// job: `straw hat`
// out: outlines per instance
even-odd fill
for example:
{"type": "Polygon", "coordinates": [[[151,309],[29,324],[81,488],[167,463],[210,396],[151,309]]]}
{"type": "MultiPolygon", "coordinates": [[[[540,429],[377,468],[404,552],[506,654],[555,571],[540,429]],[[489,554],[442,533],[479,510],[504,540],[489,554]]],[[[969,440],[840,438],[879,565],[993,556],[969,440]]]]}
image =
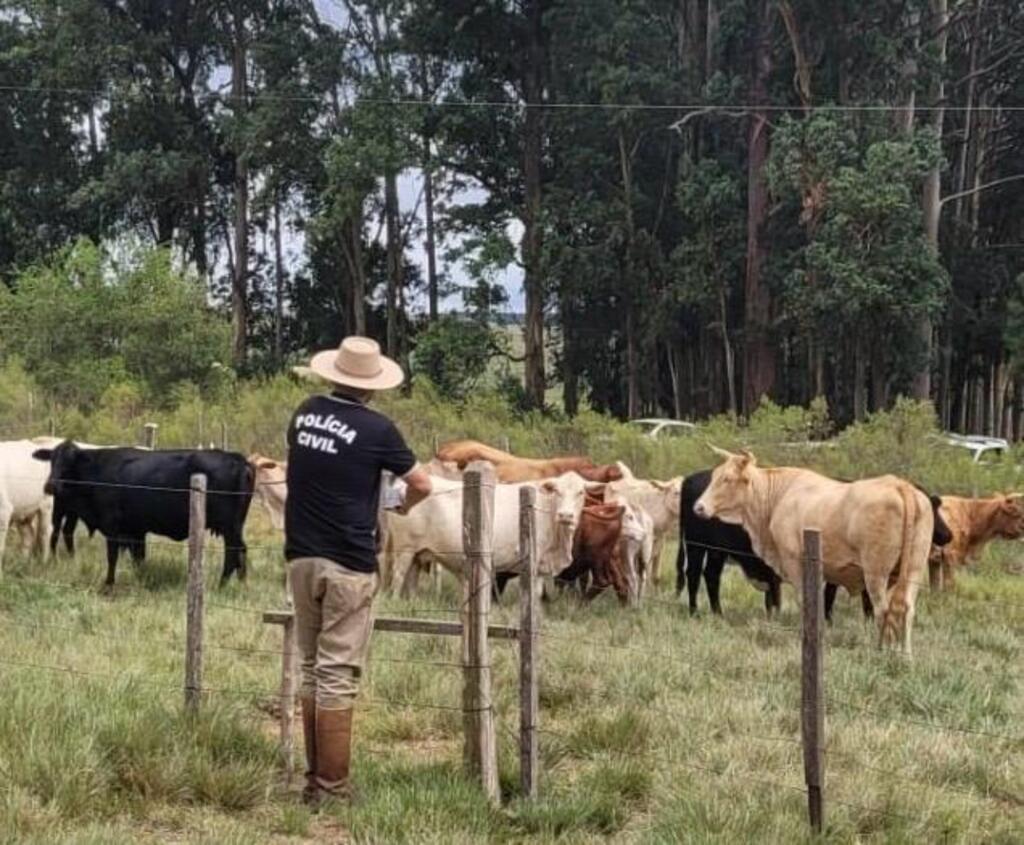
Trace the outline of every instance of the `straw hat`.
{"type": "Polygon", "coordinates": [[[384,390],[396,387],[404,381],[403,370],[396,362],[381,354],[379,344],[370,338],[355,336],[350,336],[343,339],[338,349],[331,349],[319,352],[312,357],[309,368],[315,374],[331,382],[364,390],[384,390]]]}

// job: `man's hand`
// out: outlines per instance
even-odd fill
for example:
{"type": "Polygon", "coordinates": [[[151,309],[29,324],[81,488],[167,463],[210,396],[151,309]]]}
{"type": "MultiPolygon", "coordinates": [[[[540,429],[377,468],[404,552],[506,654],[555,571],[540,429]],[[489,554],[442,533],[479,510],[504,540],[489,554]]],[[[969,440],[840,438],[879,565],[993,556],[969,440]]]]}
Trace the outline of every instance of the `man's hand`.
{"type": "Polygon", "coordinates": [[[429,496],[432,491],[432,485],[431,476],[421,467],[417,465],[414,469],[404,476],[403,480],[407,486],[405,498],[401,505],[393,510],[402,515],[406,515],[415,506],[429,496]]]}

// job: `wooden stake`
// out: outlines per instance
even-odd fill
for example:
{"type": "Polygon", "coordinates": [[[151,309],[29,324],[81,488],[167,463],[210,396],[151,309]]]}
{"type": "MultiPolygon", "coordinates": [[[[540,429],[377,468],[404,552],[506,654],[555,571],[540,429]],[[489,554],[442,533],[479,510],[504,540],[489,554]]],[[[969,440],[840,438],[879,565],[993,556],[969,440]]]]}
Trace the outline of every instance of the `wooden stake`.
{"type": "Polygon", "coordinates": [[[468,577],[464,580],[465,586],[463,609],[464,722],[466,731],[465,759],[470,770],[479,776],[485,793],[491,801],[497,802],[500,796],[497,772],[497,750],[491,691],[491,675],[487,626],[491,603],[494,493],[495,478],[493,466],[486,462],[472,462],[464,475],[463,510],[463,537],[468,577]]]}
{"type": "Polygon", "coordinates": [[[802,583],[802,709],[801,718],[805,777],[808,793],[808,809],[811,828],[818,834],[822,831],[824,819],[824,749],[825,737],[824,714],[822,569],[819,530],[807,528],[804,532],[805,556],[802,583]]]}
{"type": "Polygon", "coordinates": [[[204,591],[203,564],[206,518],[206,501],[207,477],[203,474],[194,474],[190,480],[190,509],[188,551],[186,656],[185,673],[185,704],[187,709],[194,713],[198,712],[202,689],[203,659],[204,591]]]}
{"type": "Polygon", "coordinates": [[[539,769],[537,736],[539,719],[538,658],[537,654],[540,614],[537,591],[538,581],[535,522],[536,488],[524,485],[520,490],[520,617],[519,640],[520,662],[520,767],[522,795],[531,800],[537,798],[539,769]]]}
{"type": "Polygon", "coordinates": [[[145,447],[151,450],[156,448],[156,439],[158,424],[152,422],[144,424],[144,443],[145,447]]]}
{"type": "Polygon", "coordinates": [[[280,746],[285,775],[286,785],[291,786],[294,769],[294,748],[293,729],[295,713],[297,657],[294,616],[283,624],[282,653],[281,699],[280,708],[280,746]]]}

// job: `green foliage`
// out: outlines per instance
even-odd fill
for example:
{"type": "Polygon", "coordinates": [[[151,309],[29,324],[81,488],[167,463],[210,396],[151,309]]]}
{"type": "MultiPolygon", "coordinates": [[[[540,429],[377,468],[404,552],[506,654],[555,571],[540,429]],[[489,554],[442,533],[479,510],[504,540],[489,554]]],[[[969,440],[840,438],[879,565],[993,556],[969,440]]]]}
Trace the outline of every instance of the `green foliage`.
{"type": "Polygon", "coordinates": [[[215,364],[227,359],[228,325],[209,308],[199,282],[174,270],[169,252],[155,249],[137,251],[115,260],[85,239],[55,255],[51,261],[31,267],[19,275],[14,291],[0,287],[0,352],[22,359],[40,384],[55,401],[87,408],[95,406],[111,384],[132,382],[155,405],[169,400],[169,391],[182,381],[205,385],[215,364]]]}
{"type": "Polygon", "coordinates": [[[417,335],[412,361],[413,373],[425,375],[435,385],[441,398],[451,401],[463,399],[474,390],[487,369],[490,359],[500,352],[499,336],[484,323],[464,320],[451,316],[445,316],[430,324],[417,335]]]}

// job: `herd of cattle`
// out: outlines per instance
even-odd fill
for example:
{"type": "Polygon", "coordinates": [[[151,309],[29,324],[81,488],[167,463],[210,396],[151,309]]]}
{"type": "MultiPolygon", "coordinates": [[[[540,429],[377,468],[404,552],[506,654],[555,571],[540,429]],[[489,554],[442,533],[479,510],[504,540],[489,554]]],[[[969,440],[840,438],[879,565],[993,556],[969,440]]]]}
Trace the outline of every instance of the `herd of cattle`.
{"type": "MultiPolygon", "coordinates": [[[[537,489],[536,534],[540,574],[578,587],[589,600],[611,586],[622,603],[639,603],[649,580],[657,581],[664,542],[677,528],[681,536],[677,566],[677,593],[687,587],[690,612],[695,612],[702,575],[712,611],[720,614],[719,587],[725,560],[733,559],[753,585],[764,591],[766,612],[778,610],[782,581],[797,585],[802,577],[804,528],[820,530],[828,616],[839,585],[862,596],[865,613],[875,617],[883,640],[899,640],[908,653],[916,593],[930,573],[933,585],[952,582],[956,568],[975,558],[990,540],[1024,538],[1024,500],[1019,494],[977,499],[931,495],[896,475],[855,481],[832,480],[805,468],[762,468],[751,454],[719,452],[723,460],[716,468],[665,481],[637,479],[623,463],[597,466],[586,457],[522,458],[470,440],[443,444],[426,467],[434,477],[434,492],[407,516],[382,508],[380,556],[383,584],[394,592],[415,589],[419,572],[435,564],[463,576],[462,473],[470,461],[491,461],[498,483],[495,488],[493,559],[497,593],[519,568],[519,488],[529,484],[537,489]]],[[[234,572],[246,576],[246,549],[242,532],[253,495],[263,503],[275,527],[281,530],[287,493],[285,464],[269,458],[217,450],[156,450],[100,447],[52,438],[0,442],[0,563],[9,529],[17,530],[26,548],[42,556],[54,553],[61,535],[70,554],[77,523],[107,539],[107,586],[113,586],[119,553],[127,550],[137,562],[144,559],[147,533],[181,540],[188,536],[188,490],[193,473],[207,475],[207,529],[225,538],[222,583],[234,572]]]]}

